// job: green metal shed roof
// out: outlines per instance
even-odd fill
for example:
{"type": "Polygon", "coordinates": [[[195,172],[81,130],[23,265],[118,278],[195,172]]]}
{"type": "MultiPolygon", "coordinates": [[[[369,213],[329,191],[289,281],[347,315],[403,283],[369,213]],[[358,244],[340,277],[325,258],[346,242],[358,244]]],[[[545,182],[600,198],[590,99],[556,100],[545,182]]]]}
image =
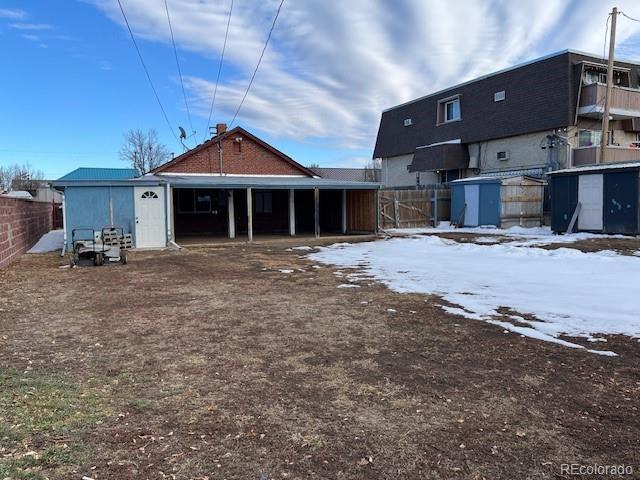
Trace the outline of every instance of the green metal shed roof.
{"type": "Polygon", "coordinates": [[[80,167],[58,179],[57,181],[66,181],[70,180],[75,181],[95,181],[132,179],[138,176],[136,169],[124,168],[98,168],[80,167]]]}

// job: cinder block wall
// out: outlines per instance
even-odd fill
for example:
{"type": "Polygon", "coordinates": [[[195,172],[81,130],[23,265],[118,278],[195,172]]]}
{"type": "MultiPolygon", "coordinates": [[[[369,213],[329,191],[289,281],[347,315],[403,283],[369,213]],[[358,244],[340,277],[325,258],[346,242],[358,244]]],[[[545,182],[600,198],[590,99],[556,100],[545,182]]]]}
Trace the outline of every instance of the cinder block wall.
{"type": "Polygon", "coordinates": [[[40,202],[4,197],[0,197],[0,268],[6,266],[33,246],[42,235],[50,230],[52,226],[52,205],[48,202],[40,202]]]}

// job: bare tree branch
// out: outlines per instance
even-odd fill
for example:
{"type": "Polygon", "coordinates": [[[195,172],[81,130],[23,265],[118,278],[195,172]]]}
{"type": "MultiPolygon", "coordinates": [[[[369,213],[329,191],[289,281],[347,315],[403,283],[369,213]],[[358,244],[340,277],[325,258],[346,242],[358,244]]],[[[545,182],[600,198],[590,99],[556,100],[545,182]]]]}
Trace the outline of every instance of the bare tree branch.
{"type": "Polygon", "coordinates": [[[0,191],[27,191],[34,195],[37,188],[41,186],[44,175],[41,170],[35,170],[28,164],[14,164],[9,166],[0,167],[0,191]]]}
{"type": "Polygon", "coordinates": [[[143,175],[169,160],[171,155],[166,146],[159,142],[156,129],[149,129],[146,133],[139,129],[132,129],[124,134],[124,143],[120,151],[120,156],[121,160],[126,162],[137,171],[139,175],[143,175]]]}

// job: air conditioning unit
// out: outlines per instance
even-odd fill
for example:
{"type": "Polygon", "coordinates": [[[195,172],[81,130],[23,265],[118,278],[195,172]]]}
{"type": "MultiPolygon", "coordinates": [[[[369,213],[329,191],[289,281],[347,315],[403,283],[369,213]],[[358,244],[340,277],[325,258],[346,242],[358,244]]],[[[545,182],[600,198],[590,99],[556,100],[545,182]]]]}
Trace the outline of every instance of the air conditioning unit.
{"type": "Polygon", "coordinates": [[[500,161],[505,161],[509,160],[509,152],[507,151],[499,151],[501,152],[497,152],[497,159],[500,161]]]}

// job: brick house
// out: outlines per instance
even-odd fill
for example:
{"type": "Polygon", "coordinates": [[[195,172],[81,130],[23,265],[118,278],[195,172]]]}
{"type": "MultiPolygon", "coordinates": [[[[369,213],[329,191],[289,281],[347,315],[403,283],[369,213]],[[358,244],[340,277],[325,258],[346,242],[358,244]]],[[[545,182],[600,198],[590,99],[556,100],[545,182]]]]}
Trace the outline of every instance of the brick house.
{"type": "Polygon", "coordinates": [[[136,247],[163,247],[172,242],[188,241],[195,238],[201,241],[218,237],[236,238],[244,235],[250,242],[255,234],[288,235],[310,234],[318,237],[322,234],[369,233],[377,231],[376,207],[378,183],[323,178],[241,127],[228,130],[224,124],[218,124],[216,136],[162,165],[145,175],[136,178],[123,172],[124,178],[111,169],[116,178],[100,178],[101,172],[92,172],[78,178],[71,174],[53,182],[54,187],[65,191],[67,246],[74,225],[93,225],[97,230],[106,225],[117,225],[133,235],[136,247]]]}

